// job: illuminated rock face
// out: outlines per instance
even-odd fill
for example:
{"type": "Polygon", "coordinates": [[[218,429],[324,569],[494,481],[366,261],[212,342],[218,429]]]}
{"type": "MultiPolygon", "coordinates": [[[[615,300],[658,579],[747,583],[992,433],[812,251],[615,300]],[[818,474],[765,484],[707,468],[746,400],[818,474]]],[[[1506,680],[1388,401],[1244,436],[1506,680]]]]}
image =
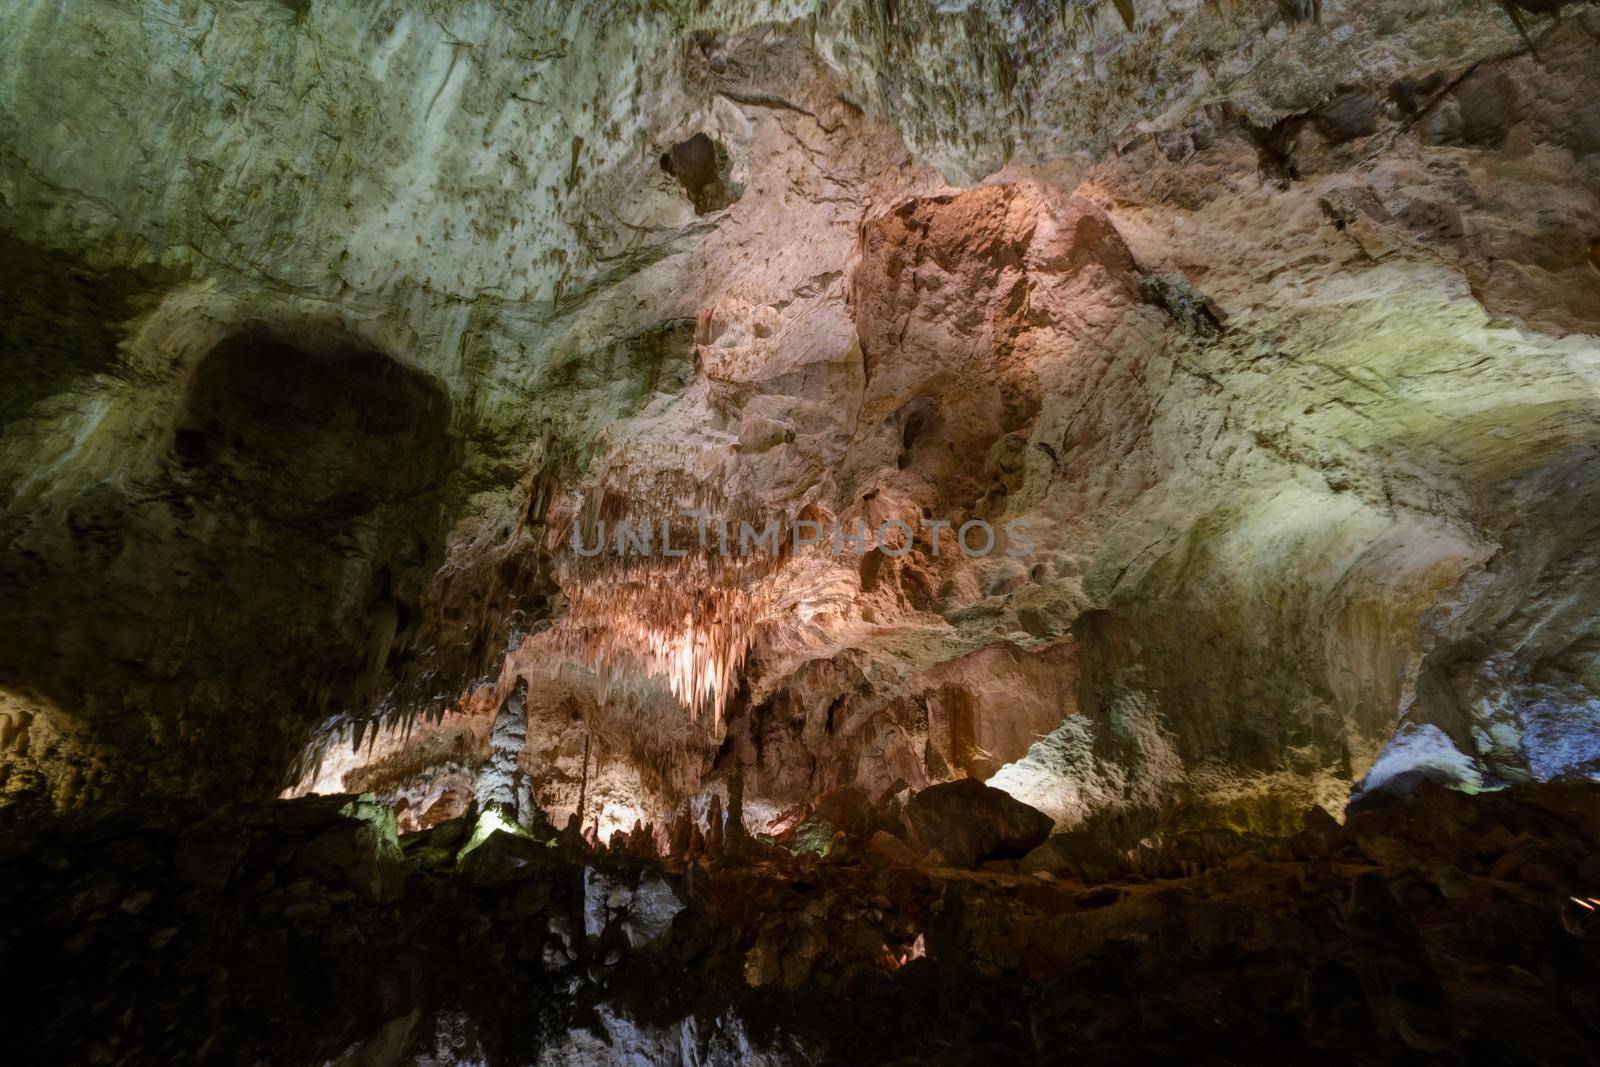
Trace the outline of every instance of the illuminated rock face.
{"type": "Polygon", "coordinates": [[[1368,786],[1406,780],[1406,751],[1481,784],[1591,773],[1598,758],[1594,445],[1600,438],[1600,67],[1595,13],[1576,14],[1542,36],[1537,63],[1492,6],[1433,5],[1402,27],[1375,1],[1324,11],[1322,25],[1200,5],[1080,23],[1056,5],[833,5],[824,17],[758,4],[656,5],[615,17],[560,5],[457,4],[434,20],[395,3],[189,7],[146,18],[111,4],[13,5],[0,19],[9,123],[0,127],[4,275],[0,481],[0,730],[6,803],[37,810],[145,791],[227,795],[371,785],[422,826],[459,812],[489,754],[491,723],[519,681],[527,684],[527,731],[517,768],[559,825],[574,808],[604,835],[724,796],[736,777],[754,830],[842,784],[875,798],[964,776],[988,780],[1068,827],[1234,825],[1287,833],[1311,802],[1337,809],[1403,723],[1404,736],[1368,786]],[[683,506],[721,518],[909,531],[864,554],[823,544],[734,559],[708,549],[620,561],[575,552],[599,518],[688,532],[683,506]],[[985,554],[962,552],[957,530],[980,521],[997,535],[985,554]]]}

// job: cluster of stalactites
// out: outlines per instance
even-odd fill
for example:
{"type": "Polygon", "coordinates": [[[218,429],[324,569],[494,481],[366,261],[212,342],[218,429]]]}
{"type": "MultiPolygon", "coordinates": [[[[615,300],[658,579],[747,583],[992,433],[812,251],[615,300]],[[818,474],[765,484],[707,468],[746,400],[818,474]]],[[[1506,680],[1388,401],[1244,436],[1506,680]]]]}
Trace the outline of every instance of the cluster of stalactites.
{"type": "Polygon", "coordinates": [[[730,501],[717,489],[682,469],[636,472],[622,468],[552,510],[548,544],[569,610],[551,635],[563,651],[592,665],[601,678],[602,700],[611,684],[636,671],[663,679],[677,700],[695,717],[708,713],[719,727],[747,653],[776,610],[777,583],[771,579],[790,557],[790,544],[780,535],[760,544],[738,540],[742,524],[761,531],[774,520],[749,506],[730,501]]]}

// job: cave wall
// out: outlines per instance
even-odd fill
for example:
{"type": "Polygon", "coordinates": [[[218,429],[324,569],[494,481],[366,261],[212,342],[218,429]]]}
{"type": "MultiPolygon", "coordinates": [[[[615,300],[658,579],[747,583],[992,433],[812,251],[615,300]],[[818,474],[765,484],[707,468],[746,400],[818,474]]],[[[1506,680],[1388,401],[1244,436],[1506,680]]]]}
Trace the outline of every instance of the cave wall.
{"type": "Polygon", "coordinates": [[[751,810],[774,814],[840,783],[881,791],[966,775],[992,779],[1062,821],[1210,822],[1284,831],[1309,801],[1337,807],[1395,734],[1432,727],[1489,779],[1586,773],[1592,767],[1591,490],[1600,312],[1600,77],[1594,12],[1541,27],[1536,58],[1493,4],[1324,4],[1320,24],[1271,5],[1169,5],[1126,26],[1106,5],[580,5],[342,3],[15,3],[1,17],[0,228],[4,233],[0,559],[9,645],[0,657],[6,802],[34,809],[147,790],[247,794],[365,782],[426,810],[471,772],[495,709],[519,677],[531,686],[527,769],[553,812],[589,799],[619,827],[743,782],[751,810]],[[550,532],[590,494],[612,490],[643,514],[671,478],[786,515],[1022,520],[1039,543],[1026,558],[796,557],[761,586],[768,603],[724,720],[688,716],[656,677],[577,662],[560,630],[575,595],[550,532]]]}

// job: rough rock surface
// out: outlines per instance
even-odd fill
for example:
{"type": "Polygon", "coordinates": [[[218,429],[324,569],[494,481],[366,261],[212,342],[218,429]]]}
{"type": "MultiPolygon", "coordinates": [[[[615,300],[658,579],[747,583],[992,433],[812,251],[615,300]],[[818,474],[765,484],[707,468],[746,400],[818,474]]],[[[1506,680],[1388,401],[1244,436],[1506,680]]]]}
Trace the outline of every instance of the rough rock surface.
{"type": "Polygon", "coordinates": [[[1592,788],[1548,785],[1474,797],[1435,788],[1353,816],[1337,836],[1313,819],[1293,838],[1190,834],[1114,855],[1115,870],[1095,877],[879,867],[766,852],[755,862],[720,856],[663,860],[578,854],[499,831],[454,866],[432,866],[428,855],[463,833],[452,823],[410,837],[402,855],[383,807],[351,797],[310,798],[212,809],[175,802],[87,812],[0,835],[0,966],[28,976],[0,1004],[10,1057],[23,1063],[599,1063],[625,1056],[648,1063],[961,1063],[1001,1055],[1017,1063],[1146,1061],[1471,1062],[1530,1064],[1591,1062],[1600,1050],[1596,913],[1576,904],[1599,883],[1600,811],[1592,788]]]}
{"type": "Polygon", "coordinates": [[[1040,845],[1049,834],[1054,821],[999,790],[969,778],[956,781],[935,785],[915,794],[905,806],[905,819],[913,843],[925,850],[937,850],[939,860],[959,866],[972,866],[986,858],[1021,857],[1040,845]]]}
{"type": "Polygon", "coordinates": [[[311,3],[12,3],[0,16],[0,304],[5,320],[0,370],[0,797],[21,816],[151,793],[238,797],[376,783],[410,828],[463,810],[500,706],[526,682],[528,733],[517,767],[546,811],[603,837],[725,800],[737,779],[753,831],[841,784],[868,793],[984,778],[1067,826],[1105,829],[1116,841],[1216,824],[1283,835],[1312,804],[1335,810],[1374,766],[1404,782],[1408,751],[1470,786],[1590,776],[1596,769],[1595,444],[1600,438],[1599,14],[1585,7],[1529,26],[1536,55],[1497,5],[1446,0],[1303,5],[900,3],[516,4],[333,0],[311,3]],[[720,589],[743,614],[700,613],[686,570],[582,572],[555,534],[596,502],[613,517],[651,515],[683,493],[727,510],[829,519],[1024,522],[1031,551],[936,557],[926,536],[839,559],[813,549],[720,589]],[[690,717],[671,680],[712,679],[722,714],[690,717]]]}
{"type": "Polygon", "coordinates": [[[17,1062],[363,1064],[1174,1062],[1571,1063],[1600,1060],[1600,800],[1600,7],[1540,0],[894,0],[15,0],[0,7],[0,966],[6,1057],[17,1062]],[[812,524],[820,536],[729,561],[706,531],[718,518],[812,524]],[[647,559],[584,548],[621,522],[660,540],[647,559]]]}

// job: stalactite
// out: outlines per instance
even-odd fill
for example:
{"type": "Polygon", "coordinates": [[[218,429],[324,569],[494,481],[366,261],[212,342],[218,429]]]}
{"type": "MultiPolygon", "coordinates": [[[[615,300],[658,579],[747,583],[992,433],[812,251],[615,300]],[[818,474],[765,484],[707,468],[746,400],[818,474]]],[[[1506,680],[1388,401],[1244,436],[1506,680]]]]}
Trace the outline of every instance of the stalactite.
{"type": "Polygon", "coordinates": [[[717,487],[677,466],[638,470],[624,464],[614,468],[552,517],[546,543],[570,609],[551,634],[559,650],[591,665],[599,675],[603,700],[614,684],[636,673],[662,678],[678,701],[696,717],[709,713],[719,726],[746,654],[775,611],[779,584],[771,579],[792,558],[783,520],[742,501],[729,500],[717,487]],[[781,533],[771,540],[739,540],[744,527],[758,535],[774,522],[781,533]]]}

